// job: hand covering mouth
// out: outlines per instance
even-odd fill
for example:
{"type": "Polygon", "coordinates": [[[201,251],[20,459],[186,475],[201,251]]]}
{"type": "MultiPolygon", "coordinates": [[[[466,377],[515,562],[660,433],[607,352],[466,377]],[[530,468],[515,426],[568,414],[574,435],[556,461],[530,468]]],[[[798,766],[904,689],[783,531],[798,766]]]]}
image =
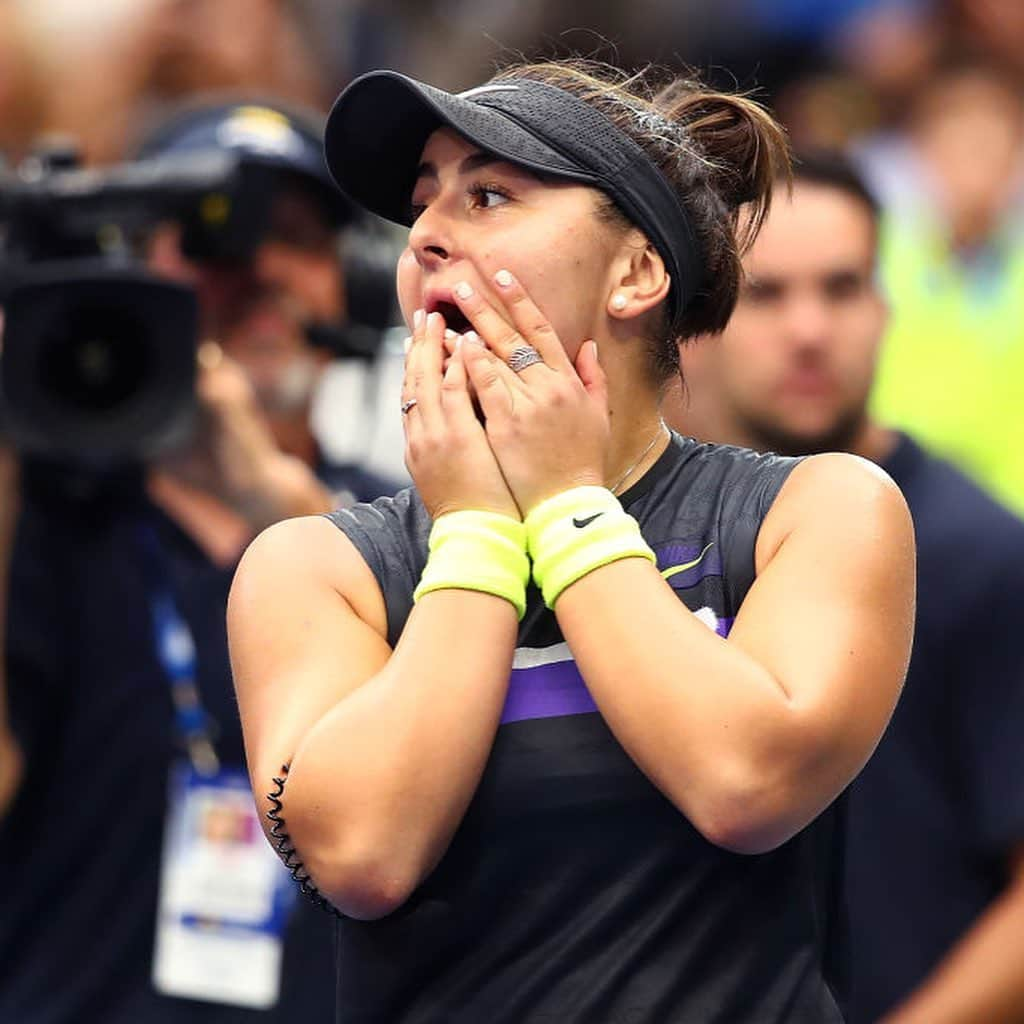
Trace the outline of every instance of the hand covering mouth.
{"type": "Polygon", "coordinates": [[[449,301],[431,301],[426,308],[427,313],[438,312],[443,316],[446,328],[461,334],[473,328],[471,322],[467,319],[458,306],[449,301]]]}

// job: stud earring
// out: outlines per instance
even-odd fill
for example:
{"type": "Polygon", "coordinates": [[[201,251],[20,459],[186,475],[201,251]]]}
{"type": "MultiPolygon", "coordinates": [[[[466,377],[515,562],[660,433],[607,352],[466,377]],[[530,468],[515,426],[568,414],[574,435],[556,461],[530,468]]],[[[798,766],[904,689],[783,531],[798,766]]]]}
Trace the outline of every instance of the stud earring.
{"type": "Polygon", "coordinates": [[[624,310],[628,304],[628,299],[623,293],[617,293],[612,296],[611,303],[613,309],[620,312],[624,310]]]}

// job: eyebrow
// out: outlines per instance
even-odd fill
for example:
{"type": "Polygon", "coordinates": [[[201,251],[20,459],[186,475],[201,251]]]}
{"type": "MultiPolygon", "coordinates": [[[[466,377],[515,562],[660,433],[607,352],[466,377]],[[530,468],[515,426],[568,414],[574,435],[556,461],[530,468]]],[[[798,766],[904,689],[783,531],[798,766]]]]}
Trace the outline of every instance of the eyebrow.
{"type": "MultiPolygon", "coordinates": [[[[457,173],[461,175],[494,163],[505,162],[500,158],[492,154],[483,151],[471,154],[463,159],[457,169],[457,173]]],[[[427,161],[418,165],[415,178],[418,179],[425,176],[438,178],[437,168],[433,163],[427,161]]]]}

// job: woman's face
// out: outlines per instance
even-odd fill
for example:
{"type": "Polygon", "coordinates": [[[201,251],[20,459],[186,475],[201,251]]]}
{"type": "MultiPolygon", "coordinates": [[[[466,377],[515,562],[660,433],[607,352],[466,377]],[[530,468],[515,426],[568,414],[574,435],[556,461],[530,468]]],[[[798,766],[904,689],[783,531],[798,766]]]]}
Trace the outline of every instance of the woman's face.
{"type": "Polygon", "coordinates": [[[624,243],[623,232],[597,216],[600,193],[588,187],[540,180],[521,168],[488,155],[449,129],[438,129],[427,139],[411,201],[415,217],[407,248],[398,264],[398,292],[403,315],[410,325],[415,309],[442,310],[450,327],[461,332],[469,327],[459,316],[451,298],[455,286],[465,280],[500,311],[504,311],[492,278],[499,269],[506,269],[515,275],[552,325],[572,358],[583,341],[593,337],[605,318],[608,300],[613,290],[613,259],[624,243]]]}

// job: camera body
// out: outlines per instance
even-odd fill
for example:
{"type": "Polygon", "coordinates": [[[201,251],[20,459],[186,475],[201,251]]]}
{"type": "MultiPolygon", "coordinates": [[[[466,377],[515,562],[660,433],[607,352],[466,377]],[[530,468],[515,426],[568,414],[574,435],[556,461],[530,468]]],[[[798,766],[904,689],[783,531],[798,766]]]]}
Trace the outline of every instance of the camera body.
{"type": "MultiPolygon", "coordinates": [[[[213,148],[158,156],[102,169],[79,169],[72,153],[30,158],[17,172],[0,175],[0,306],[3,310],[3,348],[0,357],[0,426],[22,453],[46,462],[100,470],[145,462],[187,439],[196,419],[196,356],[200,319],[195,290],[150,274],[138,254],[151,229],[169,220],[180,225],[182,253],[195,263],[242,262],[251,257],[266,233],[278,169],[240,153],[213,148]]],[[[392,237],[377,224],[351,229],[344,257],[350,319],[347,324],[310,323],[305,331],[310,342],[343,357],[372,358],[394,316],[393,273],[396,251],[392,237]]]]}

